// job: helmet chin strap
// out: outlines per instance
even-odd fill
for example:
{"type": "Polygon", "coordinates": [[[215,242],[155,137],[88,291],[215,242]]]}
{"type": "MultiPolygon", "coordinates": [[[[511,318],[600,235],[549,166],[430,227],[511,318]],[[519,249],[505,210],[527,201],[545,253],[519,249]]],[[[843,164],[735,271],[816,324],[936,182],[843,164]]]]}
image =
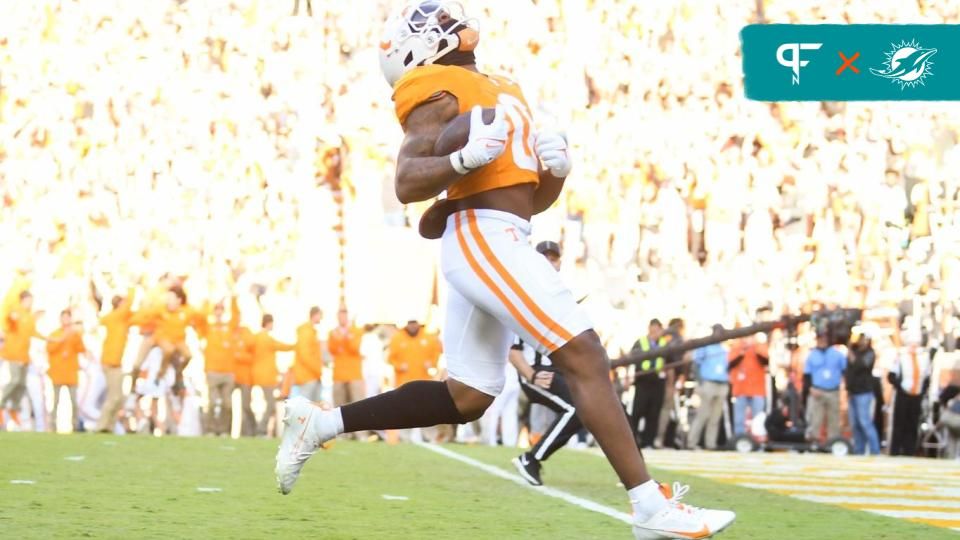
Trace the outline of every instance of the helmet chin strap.
{"type": "Polygon", "coordinates": [[[476,63],[475,55],[473,51],[463,52],[465,51],[454,50],[433,62],[438,65],[449,65],[460,66],[471,65],[476,63]]]}
{"type": "MultiPolygon", "coordinates": [[[[458,40],[458,44],[457,48],[434,61],[434,64],[445,65],[454,65],[459,66],[472,65],[476,63],[474,51],[479,42],[479,33],[473,28],[464,25],[455,34],[458,40]]],[[[440,26],[446,30],[453,26],[461,24],[460,21],[451,19],[440,26]]]]}

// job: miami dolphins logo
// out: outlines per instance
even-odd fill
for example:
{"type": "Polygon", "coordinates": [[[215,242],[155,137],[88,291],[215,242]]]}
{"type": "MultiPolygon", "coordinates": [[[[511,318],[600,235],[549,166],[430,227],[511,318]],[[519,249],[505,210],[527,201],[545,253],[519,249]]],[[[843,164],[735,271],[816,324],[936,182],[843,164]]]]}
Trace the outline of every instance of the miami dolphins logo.
{"type": "Polygon", "coordinates": [[[934,64],[930,59],[937,51],[937,49],[924,49],[914,39],[909,42],[903,41],[898,45],[891,44],[892,48],[891,52],[885,54],[884,69],[869,68],[872,74],[889,79],[895,83],[899,83],[901,90],[907,87],[913,87],[924,84],[924,79],[933,74],[931,68],[934,64]]]}

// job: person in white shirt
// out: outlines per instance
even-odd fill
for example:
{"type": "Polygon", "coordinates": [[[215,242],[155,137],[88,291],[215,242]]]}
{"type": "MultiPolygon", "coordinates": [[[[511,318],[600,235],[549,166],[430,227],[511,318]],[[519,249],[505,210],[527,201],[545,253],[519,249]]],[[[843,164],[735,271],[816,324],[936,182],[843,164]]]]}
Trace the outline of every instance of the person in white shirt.
{"type": "Polygon", "coordinates": [[[362,372],[365,383],[366,391],[365,395],[370,396],[378,395],[381,392],[384,375],[384,365],[385,361],[384,350],[384,344],[380,336],[378,327],[367,328],[361,340],[360,347],[360,353],[363,359],[362,364],[362,372]]]}

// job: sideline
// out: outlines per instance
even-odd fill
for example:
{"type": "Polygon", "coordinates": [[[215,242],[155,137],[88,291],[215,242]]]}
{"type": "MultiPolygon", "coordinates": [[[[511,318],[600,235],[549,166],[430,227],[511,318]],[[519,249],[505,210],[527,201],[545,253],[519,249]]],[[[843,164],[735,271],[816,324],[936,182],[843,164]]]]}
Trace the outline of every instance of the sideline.
{"type": "Polygon", "coordinates": [[[545,486],[532,486],[519,475],[507,472],[497,467],[482,462],[450,450],[442,446],[426,443],[413,443],[425,449],[479,469],[493,476],[508,480],[541,494],[559,499],[578,507],[605,515],[629,524],[633,523],[632,516],[628,514],[590,500],[579,497],[558,489],[545,486]]]}

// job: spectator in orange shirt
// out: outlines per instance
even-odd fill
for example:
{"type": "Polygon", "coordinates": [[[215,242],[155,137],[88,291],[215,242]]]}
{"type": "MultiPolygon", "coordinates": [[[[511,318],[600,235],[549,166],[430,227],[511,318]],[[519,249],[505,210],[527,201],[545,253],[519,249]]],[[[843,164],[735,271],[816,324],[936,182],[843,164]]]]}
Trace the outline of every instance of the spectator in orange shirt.
{"type": "Polygon", "coordinates": [[[422,327],[417,320],[409,320],[403,330],[394,333],[388,347],[388,361],[394,368],[396,374],[395,385],[399,386],[415,380],[432,380],[430,370],[436,368],[439,357],[442,352],[442,347],[440,341],[436,335],[423,332],[422,327]]]}
{"type": "Polygon", "coordinates": [[[79,368],[79,354],[84,353],[91,362],[93,358],[87,351],[82,338],[82,331],[78,324],[74,324],[71,311],[65,308],[60,315],[61,327],[51,334],[46,347],[49,360],[49,368],[48,373],[54,389],[54,400],[50,426],[55,430],[57,412],[62,388],[67,388],[72,405],[71,414],[71,429],[78,430],[77,422],[78,412],[77,389],[79,368]]]}
{"type": "Polygon", "coordinates": [[[728,355],[729,365],[729,376],[734,403],[734,430],[736,437],[746,433],[746,409],[750,409],[751,416],[755,417],[765,410],[766,384],[766,375],[769,362],[769,356],[766,344],[762,343],[757,343],[755,337],[751,336],[742,339],[732,348],[728,355]]]}
{"type": "Polygon", "coordinates": [[[251,407],[251,393],[253,381],[253,370],[255,337],[249,328],[241,326],[235,329],[231,335],[231,339],[229,347],[234,357],[234,364],[235,384],[240,391],[241,421],[240,436],[254,436],[256,431],[256,419],[251,407]]]}
{"type": "Polygon", "coordinates": [[[196,328],[204,323],[202,314],[187,304],[186,294],[180,285],[171,286],[168,292],[165,305],[139,312],[133,316],[133,324],[143,326],[154,326],[153,340],[163,353],[163,358],[160,373],[165,373],[168,366],[173,365],[176,371],[178,384],[182,379],[182,370],[188,364],[192,357],[191,353],[186,343],[186,329],[189,325],[196,328]]]}
{"type": "MultiPolygon", "coordinates": [[[[266,408],[258,425],[257,434],[266,436],[271,427],[269,423],[270,419],[274,418],[276,409],[276,400],[275,393],[277,389],[279,375],[276,364],[276,351],[292,351],[296,348],[294,344],[287,344],[274,339],[270,334],[274,325],[274,320],[272,314],[264,314],[262,318],[262,331],[255,336],[254,343],[253,384],[261,388],[266,404],[266,408]]],[[[273,426],[271,436],[276,432],[276,422],[273,426]]]]}
{"type": "Polygon", "coordinates": [[[100,324],[104,326],[106,331],[101,357],[101,365],[103,369],[106,381],[106,395],[96,428],[96,432],[107,433],[111,432],[123,403],[123,372],[121,366],[131,324],[134,289],[130,287],[126,297],[114,296],[112,300],[113,310],[99,319],[100,324]]]}
{"type": "Polygon", "coordinates": [[[235,358],[231,349],[232,334],[239,325],[239,310],[236,298],[231,300],[231,317],[228,322],[224,317],[225,309],[223,303],[219,302],[213,306],[211,315],[203,319],[202,323],[198,325],[198,332],[204,340],[204,365],[208,389],[208,399],[205,432],[219,435],[230,434],[232,422],[232,395],[235,383],[235,358]],[[221,406],[217,414],[217,403],[221,406]]]}
{"type": "Polygon", "coordinates": [[[15,422],[19,423],[18,410],[26,389],[26,378],[30,360],[29,351],[31,338],[46,339],[36,331],[36,317],[32,310],[33,296],[29,291],[25,290],[18,294],[19,304],[11,309],[2,322],[4,338],[3,344],[0,350],[0,360],[6,360],[9,366],[10,378],[0,397],[0,408],[6,407],[10,418],[15,422]]]}
{"type": "MultiPolygon", "coordinates": [[[[395,386],[398,387],[409,382],[419,380],[432,380],[431,369],[435,368],[442,349],[440,341],[436,335],[424,332],[418,321],[411,318],[404,327],[393,334],[387,348],[387,362],[393,367],[395,374],[395,386]]],[[[399,435],[401,440],[407,441],[422,442],[425,435],[428,440],[437,440],[442,437],[441,433],[444,428],[438,426],[437,428],[401,430],[399,435]]]]}
{"type": "Polygon", "coordinates": [[[328,350],[333,359],[333,379],[334,383],[333,394],[334,406],[342,406],[363,399],[365,395],[365,386],[362,373],[362,357],[360,353],[360,345],[363,335],[363,330],[350,323],[347,310],[342,306],[338,313],[338,326],[329,333],[328,342],[328,350]]]}
{"type": "Polygon", "coordinates": [[[322,313],[318,306],[310,307],[309,320],[298,327],[295,354],[295,361],[293,367],[293,383],[299,386],[300,394],[312,401],[320,401],[321,395],[321,384],[322,362],[321,347],[316,327],[322,319],[322,313]]]}
{"type": "MultiPolygon", "coordinates": [[[[164,306],[171,287],[181,284],[169,273],[164,273],[154,287],[146,291],[140,307],[141,313],[148,313],[160,309],[164,306]]],[[[149,353],[156,345],[154,333],[156,328],[156,322],[144,320],[138,324],[142,340],[130,374],[134,382],[139,374],[141,366],[149,353]]]]}

